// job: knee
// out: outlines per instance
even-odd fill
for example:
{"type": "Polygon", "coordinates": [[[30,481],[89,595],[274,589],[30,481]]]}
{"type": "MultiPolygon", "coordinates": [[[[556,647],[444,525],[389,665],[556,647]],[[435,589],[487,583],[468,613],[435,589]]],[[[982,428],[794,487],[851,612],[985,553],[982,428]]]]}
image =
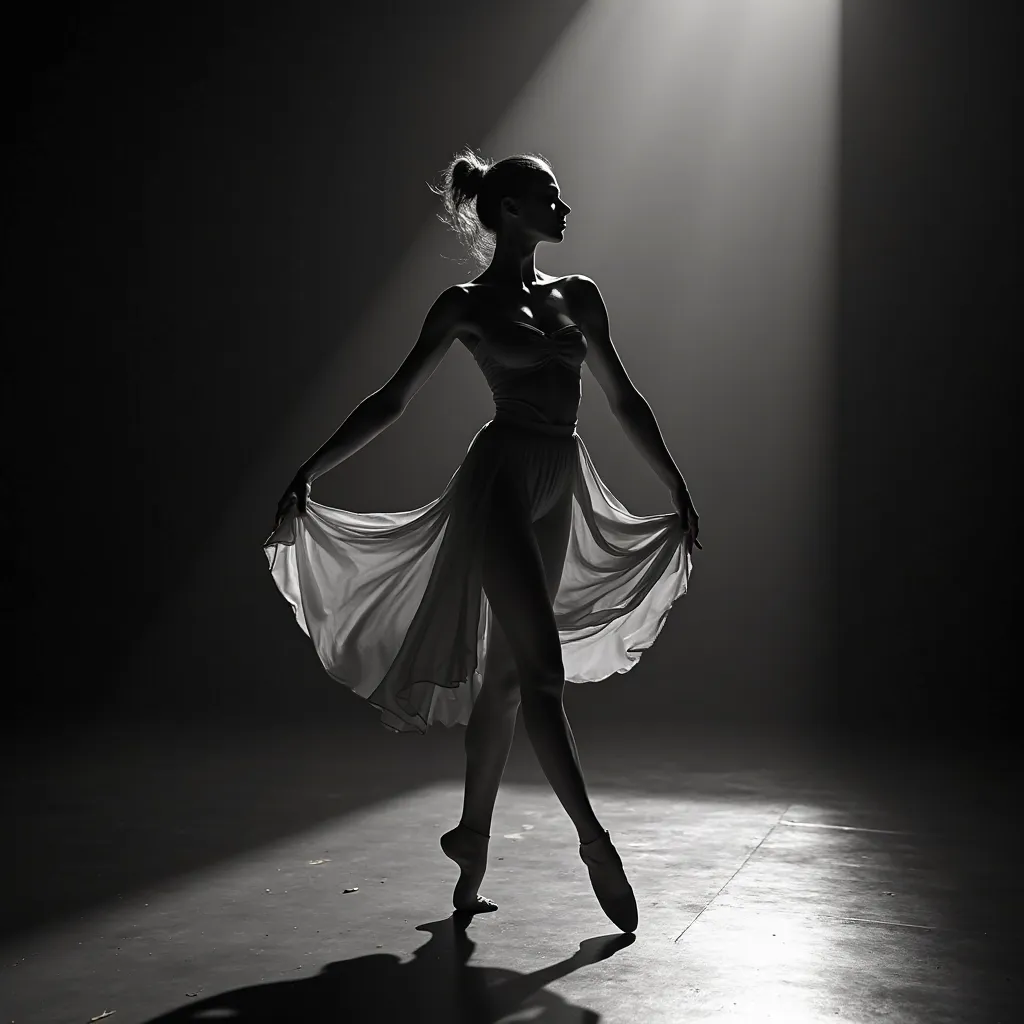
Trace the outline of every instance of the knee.
{"type": "Polygon", "coordinates": [[[522,698],[520,689],[518,683],[506,689],[495,695],[495,704],[504,712],[509,713],[513,713],[519,709],[522,698]]]}
{"type": "Polygon", "coordinates": [[[549,701],[562,698],[565,684],[563,667],[560,662],[557,666],[551,666],[543,668],[532,674],[529,684],[522,687],[522,700],[525,705],[536,699],[549,701]]]}
{"type": "Polygon", "coordinates": [[[519,708],[521,697],[518,672],[514,671],[508,671],[496,675],[486,676],[480,696],[486,695],[488,702],[493,706],[510,711],[519,708]]]}

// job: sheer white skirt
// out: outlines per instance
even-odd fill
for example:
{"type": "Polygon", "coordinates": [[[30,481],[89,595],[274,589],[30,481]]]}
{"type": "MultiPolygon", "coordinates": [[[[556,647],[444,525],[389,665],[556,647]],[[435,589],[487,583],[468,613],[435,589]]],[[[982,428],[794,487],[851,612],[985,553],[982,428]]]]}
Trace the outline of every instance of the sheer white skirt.
{"type": "Polygon", "coordinates": [[[290,514],[263,545],[273,579],[311,641],[326,673],[380,710],[382,725],[396,732],[424,732],[431,724],[466,725],[480,686],[491,627],[491,610],[482,586],[481,553],[488,489],[502,460],[513,459],[535,511],[561,487],[572,487],[572,523],[562,575],[553,608],[560,638],[565,678],[570,683],[596,682],[631,669],[661,632],[673,603],[686,592],[692,562],[677,513],[640,517],[628,512],[599,478],[581,437],[517,432],[491,421],[476,434],[463,461],[440,496],[418,510],[358,514],[308,501],[305,515],[290,514]]]}

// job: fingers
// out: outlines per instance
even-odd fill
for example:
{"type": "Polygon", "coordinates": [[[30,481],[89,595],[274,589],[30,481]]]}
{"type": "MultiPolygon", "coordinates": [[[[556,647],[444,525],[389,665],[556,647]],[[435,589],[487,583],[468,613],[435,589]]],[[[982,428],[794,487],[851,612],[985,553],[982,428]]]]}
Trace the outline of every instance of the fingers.
{"type": "Polygon", "coordinates": [[[300,492],[294,490],[290,490],[283,496],[279,502],[274,525],[274,531],[276,531],[284,521],[294,504],[296,514],[300,516],[306,514],[306,496],[300,492]]]}
{"type": "Polygon", "coordinates": [[[683,528],[685,542],[691,551],[695,547],[703,551],[703,547],[698,538],[698,524],[692,520],[684,521],[683,528]]]}
{"type": "Polygon", "coordinates": [[[305,515],[307,510],[307,499],[309,488],[308,482],[304,481],[301,487],[290,486],[279,500],[274,523],[274,533],[280,527],[294,505],[296,514],[300,516],[305,515]]]}
{"type": "Polygon", "coordinates": [[[691,550],[694,546],[698,549],[703,550],[702,546],[698,539],[699,526],[698,517],[691,505],[686,514],[684,528],[691,550]]]}
{"type": "Polygon", "coordinates": [[[697,538],[698,529],[696,523],[682,519],[682,525],[684,537],[684,543],[690,551],[695,547],[703,551],[702,545],[697,538]]]}

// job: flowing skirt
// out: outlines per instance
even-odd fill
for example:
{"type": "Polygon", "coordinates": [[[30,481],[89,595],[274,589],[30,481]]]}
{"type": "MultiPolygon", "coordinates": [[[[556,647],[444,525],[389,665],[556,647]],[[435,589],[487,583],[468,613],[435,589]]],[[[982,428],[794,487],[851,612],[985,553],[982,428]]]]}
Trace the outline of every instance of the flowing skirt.
{"type": "Polygon", "coordinates": [[[513,470],[536,520],[569,487],[572,491],[572,523],[564,565],[553,608],[560,639],[565,678],[572,683],[596,682],[631,669],[660,633],[672,604],[686,591],[692,563],[679,515],[634,516],[620,504],[597,474],[584,443],[572,428],[525,429],[492,419],[477,432],[461,464],[439,497],[419,509],[401,512],[355,513],[308,501],[305,515],[289,514],[264,544],[273,580],[293,610],[299,626],[310,637],[326,673],[380,710],[382,725],[396,732],[425,732],[431,724],[466,725],[480,687],[493,617],[482,583],[482,551],[490,486],[502,466],[513,470]]]}

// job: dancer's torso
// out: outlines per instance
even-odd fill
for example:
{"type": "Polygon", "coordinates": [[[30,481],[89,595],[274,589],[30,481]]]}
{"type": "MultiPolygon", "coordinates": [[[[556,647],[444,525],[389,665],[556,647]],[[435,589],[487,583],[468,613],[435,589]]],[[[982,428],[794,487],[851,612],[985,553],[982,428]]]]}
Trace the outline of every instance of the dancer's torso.
{"type": "Polygon", "coordinates": [[[587,342],[580,327],[574,321],[565,296],[565,279],[552,278],[539,287],[519,293],[503,291],[486,284],[471,283],[461,286],[466,293],[471,327],[461,337],[483,373],[493,395],[497,419],[506,417],[533,422],[566,426],[575,425],[581,397],[581,368],[587,352],[587,342]]]}

